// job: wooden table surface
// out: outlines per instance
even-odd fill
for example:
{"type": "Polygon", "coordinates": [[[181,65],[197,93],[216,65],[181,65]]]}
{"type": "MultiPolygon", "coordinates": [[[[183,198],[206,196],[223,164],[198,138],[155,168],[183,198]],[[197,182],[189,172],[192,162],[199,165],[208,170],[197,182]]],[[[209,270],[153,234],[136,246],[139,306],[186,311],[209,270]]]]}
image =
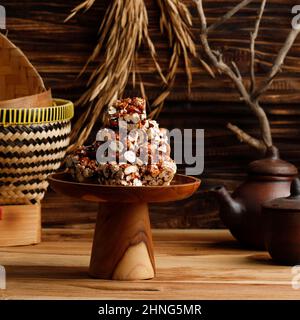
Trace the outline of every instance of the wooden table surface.
{"type": "Polygon", "coordinates": [[[24,247],[0,248],[0,264],[5,266],[7,274],[7,290],[0,290],[0,298],[5,299],[103,299],[300,299],[300,290],[293,290],[291,283],[293,275],[291,267],[273,265],[266,252],[244,250],[239,247],[227,230],[154,230],[154,239],[157,268],[157,276],[153,280],[129,282],[107,281],[98,280],[89,278],[87,274],[93,230],[65,229],[43,229],[43,242],[39,245],[24,247]]]}

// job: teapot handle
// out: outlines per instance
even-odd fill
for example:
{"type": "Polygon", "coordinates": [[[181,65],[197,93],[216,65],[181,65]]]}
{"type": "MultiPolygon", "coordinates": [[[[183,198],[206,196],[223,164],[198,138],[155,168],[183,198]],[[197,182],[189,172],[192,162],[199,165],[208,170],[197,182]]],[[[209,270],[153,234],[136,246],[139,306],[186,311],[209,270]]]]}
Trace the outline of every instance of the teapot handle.
{"type": "Polygon", "coordinates": [[[290,198],[300,197],[300,181],[299,177],[294,178],[291,184],[291,191],[290,191],[291,193],[290,198]]]}

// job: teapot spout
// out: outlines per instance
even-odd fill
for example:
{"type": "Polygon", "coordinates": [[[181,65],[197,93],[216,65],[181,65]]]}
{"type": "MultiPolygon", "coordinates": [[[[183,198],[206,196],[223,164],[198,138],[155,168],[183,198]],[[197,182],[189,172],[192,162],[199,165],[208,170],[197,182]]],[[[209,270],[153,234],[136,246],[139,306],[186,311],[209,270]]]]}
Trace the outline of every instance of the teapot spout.
{"type": "Polygon", "coordinates": [[[242,217],[244,212],[245,212],[245,208],[244,204],[240,201],[232,198],[232,197],[229,193],[224,186],[220,186],[213,188],[211,191],[217,196],[220,206],[220,216],[223,221],[225,224],[229,229],[237,227],[241,222],[242,217]]]}

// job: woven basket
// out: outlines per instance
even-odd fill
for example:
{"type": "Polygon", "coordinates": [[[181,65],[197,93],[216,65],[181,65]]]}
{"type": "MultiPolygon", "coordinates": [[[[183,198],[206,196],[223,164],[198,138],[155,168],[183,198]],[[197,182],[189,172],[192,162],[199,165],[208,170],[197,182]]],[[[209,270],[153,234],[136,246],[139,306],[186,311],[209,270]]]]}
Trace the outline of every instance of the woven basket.
{"type": "Polygon", "coordinates": [[[22,108],[8,109],[0,108],[0,205],[25,204],[32,204],[39,203],[43,198],[48,186],[47,177],[58,169],[65,156],[66,149],[69,143],[69,134],[71,130],[71,126],[70,121],[73,116],[74,109],[72,103],[64,100],[54,100],[55,105],[47,108],[22,108]]]}
{"type": "Polygon", "coordinates": [[[0,246],[30,245],[41,242],[41,207],[39,203],[42,199],[48,186],[47,176],[59,168],[61,161],[64,157],[66,149],[69,143],[70,120],[73,116],[73,103],[62,100],[52,100],[51,91],[46,91],[43,81],[38,73],[23,53],[1,33],[0,36],[0,246]]]}

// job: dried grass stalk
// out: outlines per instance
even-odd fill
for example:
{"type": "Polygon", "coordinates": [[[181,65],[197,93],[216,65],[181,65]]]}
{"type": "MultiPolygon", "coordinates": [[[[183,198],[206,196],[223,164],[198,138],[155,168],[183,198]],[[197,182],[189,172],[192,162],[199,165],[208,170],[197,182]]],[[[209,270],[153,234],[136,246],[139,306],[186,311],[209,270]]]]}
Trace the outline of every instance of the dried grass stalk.
{"type": "Polygon", "coordinates": [[[79,12],[83,10],[86,12],[87,11],[91,8],[95,1],[96,0],[87,0],[81,3],[73,9],[72,10],[70,15],[65,20],[65,22],[69,21],[73,17],[79,12]]]}
{"type": "MultiPolygon", "coordinates": [[[[88,137],[94,125],[99,118],[104,107],[110,104],[118,97],[122,96],[132,69],[137,52],[143,41],[148,46],[151,55],[158,71],[164,83],[168,83],[167,82],[156,59],[156,54],[155,49],[148,32],[148,17],[145,5],[144,0],[112,0],[107,10],[99,31],[100,37],[97,45],[82,72],[84,72],[89,64],[99,60],[105,41],[106,45],[104,56],[104,61],[94,69],[89,79],[86,91],[77,103],[89,106],[86,109],[75,125],[72,132],[71,139],[71,144],[69,151],[84,143],[88,137]]],[[[88,0],[75,8],[69,18],[73,17],[77,13],[81,10],[88,10],[94,2],[94,0],[88,0]]]]}
{"type": "Polygon", "coordinates": [[[192,25],[192,20],[191,15],[186,6],[181,0],[157,0],[160,10],[160,28],[162,33],[166,33],[168,37],[170,46],[172,49],[172,55],[169,63],[169,67],[167,77],[167,83],[164,88],[163,91],[152,104],[152,111],[150,116],[157,118],[163,107],[165,99],[168,97],[174,84],[179,63],[181,56],[183,56],[188,82],[188,91],[190,91],[192,80],[192,76],[190,56],[197,57],[196,46],[192,37],[190,29],[192,25]]]}

